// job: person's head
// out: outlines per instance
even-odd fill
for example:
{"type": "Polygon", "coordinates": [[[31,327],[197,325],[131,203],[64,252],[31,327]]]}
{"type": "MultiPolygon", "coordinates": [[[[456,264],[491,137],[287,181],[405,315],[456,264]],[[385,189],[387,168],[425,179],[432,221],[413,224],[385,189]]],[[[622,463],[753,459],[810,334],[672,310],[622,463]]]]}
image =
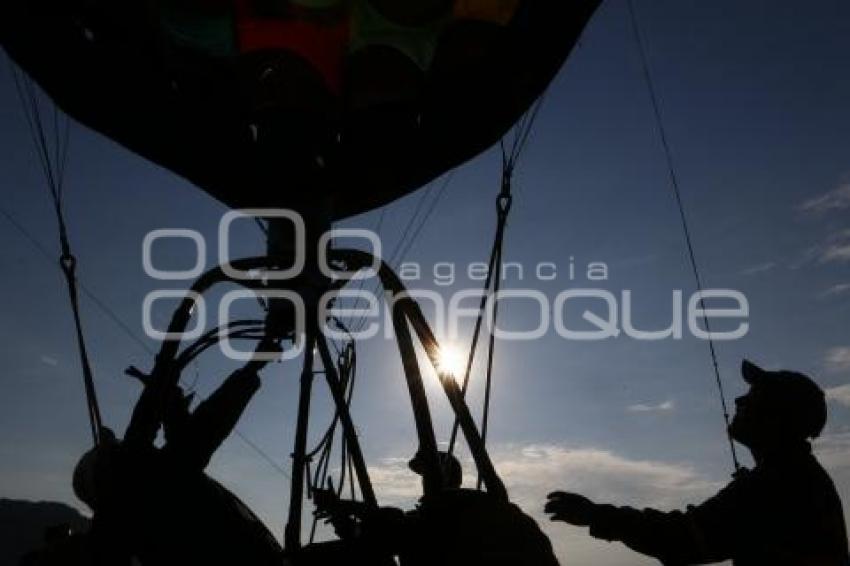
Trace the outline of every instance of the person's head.
{"type": "MultiPolygon", "coordinates": [[[[438,454],[438,462],[441,469],[444,489],[457,489],[461,487],[462,483],[462,468],[460,463],[455,456],[441,450],[438,454]]],[[[426,456],[420,449],[413,458],[409,461],[408,465],[411,470],[424,478],[426,467],[426,456]]]]}
{"type": "Polygon", "coordinates": [[[108,468],[111,454],[117,444],[114,434],[108,429],[104,428],[101,435],[100,444],[85,453],[74,469],[72,484],[75,495],[91,509],[96,510],[98,505],[97,494],[101,491],[97,483],[103,480],[104,469],[108,468]]]}
{"type": "Polygon", "coordinates": [[[767,371],[744,359],[742,366],[742,376],[751,387],[746,394],[736,399],[736,412],[730,427],[730,433],[733,438],[752,449],[773,449],[800,443],[818,437],[826,424],[827,410],[824,392],[811,378],[800,373],[789,371],[767,371]]]}

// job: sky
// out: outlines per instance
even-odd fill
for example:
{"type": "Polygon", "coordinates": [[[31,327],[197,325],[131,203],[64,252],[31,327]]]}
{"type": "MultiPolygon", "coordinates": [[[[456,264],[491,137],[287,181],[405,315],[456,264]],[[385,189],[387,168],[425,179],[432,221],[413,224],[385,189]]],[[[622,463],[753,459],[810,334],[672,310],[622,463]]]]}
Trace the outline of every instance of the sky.
{"type": "MultiPolygon", "coordinates": [[[[635,2],[705,288],[740,290],[749,303],[748,332],[742,339],[717,343],[719,366],[729,401],[745,391],[737,370],[744,356],[770,369],[787,368],[809,373],[828,391],[830,420],[815,448],[846,502],[850,496],[850,78],[850,4],[842,0],[715,2],[659,0],[635,2]]],[[[709,496],[729,480],[731,462],[707,343],[686,333],[682,340],[640,341],[624,335],[596,342],[567,340],[551,330],[538,340],[497,343],[488,447],[515,501],[545,526],[563,564],[649,564],[619,545],[593,541],[583,529],[549,524],[541,513],[547,491],[571,489],[602,502],[673,509],[709,496]]],[[[667,168],[624,1],[605,1],[550,89],[517,172],[515,201],[508,227],[504,259],[524,266],[522,278],[513,269],[502,288],[537,290],[550,300],[567,289],[602,288],[619,298],[631,291],[633,323],[640,329],[660,329],[670,325],[676,289],[687,299],[695,289],[667,168]],[[533,276],[538,263],[555,263],[558,277],[550,281],[533,276]],[[593,262],[607,265],[606,281],[589,281],[585,270],[593,262]]],[[[0,386],[0,496],[73,503],[70,470],[90,442],[70,309],[59,269],[54,218],[9,72],[0,75],[0,264],[4,265],[0,286],[0,386]]],[[[144,296],[156,288],[185,289],[189,283],[153,281],[142,269],[142,240],[154,228],[196,229],[212,242],[225,207],[184,181],[78,125],[73,125],[65,211],[84,286],[82,310],[106,424],[121,432],[140,389],[123,371],[129,364],[148,370],[157,344],[143,335],[141,315],[144,296]]],[[[494,201],[500,174],[497,152],[491,150],[457,169],[439,201],[439,181],[384,208],[344,221],[340,227],[379,228],[386,257],[397,246],[418,205],[436,208],[403,259],[422,267],[421,279],[406,281],[410,288],[437,291],[444,297],[481,285],[464,273],[471,262],[486,261],[495,225],[494,201]],[[442,286],[433,270],[446,262],[456,269],[454,285],[442,286]]],[[[352,410],[380,501],[411,508],[418,494],[417,478],[405,468],[417,445],[411,411],[395,344],[380,338],[359,343],[358,385],[352,410]]],[[[287,361],[263,372],[263,387],[238,425],[240,433],[286,471],[294,430],[299,368],[287,361]]],[[[236,435],[220,449],[208,471],[250,504],[276,534],[282,533],[289,479],[236,435]]],[[[202,394],[210,392],[235,365],[213,351],[192,368],[185,381],[202,394]]],[[[504,329],[529,330],[540,317],[528,300],[506,300],[499,309],[504,329]]],[[[439,441],[447,440],[452,418],[431,374],[427,383],[439,441]]],[[[176,241],[157,249],[158,267],[188,268],[192,245],[176,241]]],[[[328,391],[316,385],[313,438],[323,430],[329,414],[328,391]]],[[[263,250],[261,233],[245,229],[234,247],[245,255],[263,250]]],[[[475,415],[480,415],[482,380],[478,371],[468,399],[475,415]]],[[[474,483],[474,470],[462,450],[467,484],[474,483]]],[[[205,266],[215,265],[217,249],[211,244],[205,266]]],[[[469,340],[469,324],[463,324],[459,348],[469,340]]],[[[589,302],[579,307],[601,313],[600,304],[589,302]]]]}

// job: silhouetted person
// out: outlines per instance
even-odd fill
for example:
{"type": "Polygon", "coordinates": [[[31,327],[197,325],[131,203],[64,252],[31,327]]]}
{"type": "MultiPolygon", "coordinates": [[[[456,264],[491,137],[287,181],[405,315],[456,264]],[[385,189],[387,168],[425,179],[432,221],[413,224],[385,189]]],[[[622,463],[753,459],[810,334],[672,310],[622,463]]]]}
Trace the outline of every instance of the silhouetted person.
{"type": "MultiPolygon", "coordinates": [[[[340,540],[314,545],[309,558],[321,564],[335,564],[342,560],[355,564],[363,563],[394,564],[393,556],[404,555],[413,540],[420,536],[418,523],[415,519],[416,512],[407,513],[396,507],[369,508],[364,502],[340,499],[332,485],[329,489],[314,489],[312,495],[316,508],[315,515],[332,526],[340,540]]],[[[443,489],[459,489],[462,482],[462,467],[455,457],[441,451],[438,455],[442,471],[443,489]]],[[[408,464],[411,470],[423,476],[425,466],[423,453],[417,453],[408,464]]]]}
{"type": "MultiPolygon", "coordinates": [[[[327,505],[332,509],[340,509],[358,519],[357,530],[372,547],[382,549],[384,553],[398,557],[402,566],[558,566],[551,544],[534,521],[513,504],[494,497],[483,491],[462,488],[462,468],[457,459],[450,454],[441,451],[438,455],[443,485],[440,490],[423,496],[414,510],[406,512],[390,507],[369,511],[362,504],[354,505],[350,502],[338,502],[327,505]]],[[[408,464],[412,471],[424,477],[426,460],[423,453],[418,453],[408,464]]],[[[339,532],[346,533],[351,531],[346,522],[334,517],[335,512],[323,512],[339,532]]]]}
{"type": "Polygon", "coordinates": [[[74,472],[74,491],[94,512],[92,534],[97,562],[107,566],[128,564],[135,557],[145,566],[188,564],[277,564],[280,560],[280,548],[265,526],[234,496],[203,472],[216,450],[232,431],[251,398],[259,388],[258,364],[253,363],[235,372],[206,400],[189,413],[190,398],[185,398],[179,387],[169,385],[163,379],[149,380],[136,406],[123,440],[119,442],[109,430],[105,431],[100,445],[84,456],[74,472]],[[160,449],[155,442],[160,427],[164,430],[165,442],[160,449]]]}
{"type": "Polygon", "coordinates": [[[842,506],[831,479],[812,454],[809,441],[820,434],[826,422],[826,405],[823,390],[807,376],[789,371],[766,371],[745,360],[742,366],[742,376],[750,386],[748,393],[736,400],[736,413],[729,430],[733,438],[750,449],[756,464],[753,470],[741,470],[727,487],[700,505],[688,507],[686,511],[663,512],[651,509],[640,511],[630,508],[596,504],[579,495],[561,492],[550,493],[546,509],[554,520],[589,527],[591,536],[611,541],[621,541],[635,551],[655,557],[667,565],[702,564],[732,559],[736,566],[845,566],[850,564],[842,506]]]}

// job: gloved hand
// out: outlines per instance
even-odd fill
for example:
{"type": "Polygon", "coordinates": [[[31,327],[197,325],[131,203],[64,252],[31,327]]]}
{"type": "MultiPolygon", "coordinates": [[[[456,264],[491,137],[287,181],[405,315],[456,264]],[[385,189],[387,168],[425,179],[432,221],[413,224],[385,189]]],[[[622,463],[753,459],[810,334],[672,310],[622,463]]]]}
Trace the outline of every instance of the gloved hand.
{"type": "Polygon", "coordinates": [[[544,509],[545,512],[551,515],[551,520],[556,521],[561,521],[578,526],[589,526],[592,521],[596,505],[586,497],[576,494],[558,491],[550,493],[547,497],[548,501],[544,509]]]}
{"type": "Polygon", "coordinates": [[[316,508],[315,515],[321,519],[326,519],[332,514],[337,512],[341,501],[334,489],[313,488],[312,497],[316,508]]]}
{"type": "Polygon", "coordinates": [[[325,523],[333,526],[337,536],[341,539],[354,538],[358,533],[358,524],[355,518],[359,509],[357,502],[340,499],[332,487],[328,489],[314,488],[312,496],[316,509],[313,514],[319,519],[323,519],[325,523]]]}

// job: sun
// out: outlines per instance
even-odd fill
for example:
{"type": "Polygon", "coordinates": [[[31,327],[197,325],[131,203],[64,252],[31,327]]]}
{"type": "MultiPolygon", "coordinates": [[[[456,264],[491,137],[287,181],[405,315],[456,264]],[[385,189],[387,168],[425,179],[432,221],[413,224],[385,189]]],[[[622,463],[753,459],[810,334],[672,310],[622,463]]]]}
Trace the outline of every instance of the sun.
{"type": "Polygon", "coordinates": [[[440,374],[449,375],[456,378],[463,376],[465,372],[466,361],[462,353],[457,347],[451,345],[441,346],[438,356],[438,362],[437,369],[440,374]]]}

